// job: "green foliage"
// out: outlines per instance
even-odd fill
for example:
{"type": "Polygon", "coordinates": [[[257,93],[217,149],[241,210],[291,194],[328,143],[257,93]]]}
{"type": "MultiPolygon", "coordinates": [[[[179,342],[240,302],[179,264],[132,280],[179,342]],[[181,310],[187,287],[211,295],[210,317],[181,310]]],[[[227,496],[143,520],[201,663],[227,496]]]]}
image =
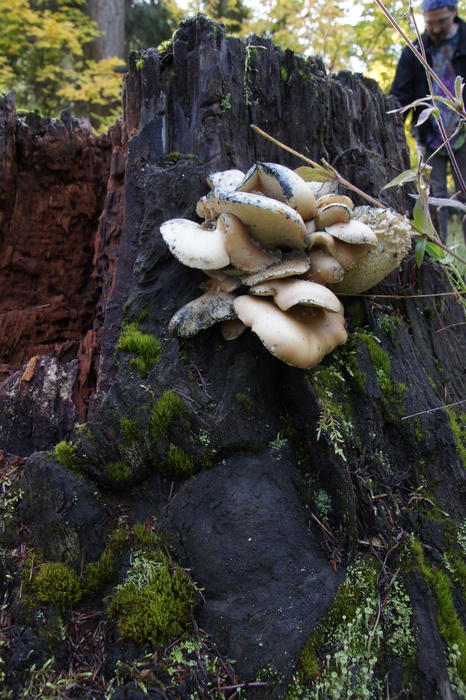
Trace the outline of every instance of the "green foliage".
{"type": "Polygon", "coordinates": [[[182,12],[173,0],[168,0],[164,3],[156,2],[146,2],[142,0],[133,0],[126,4],[125,26],[127,50],[128,55],[131,51],[140,51],[154,46],[159,47],[160,43],[169,42],[173,33],[182,17],[182,12]]]}
{"type": "Polygon", "coordinates": [[[125,322],[122,327],[122,331],[117,345],[117,349],[129,353],[133,353],[137,356],[131,359],[130,363],[136,366],[142,377],[146,376],[150,367],[152,367],[159,358],[161,353],[161,342],[152,335],[141,333],[138,322],[125,322]]]}
{"type": "Polygon", "coordinates": [[[56,445],[54,449],[55,450],[54,454],[55,458],[61,465],[74,472],[79,472],[79,465],[76,453],[75,447],[65,441],[62,441],[56,445]]]}
{"type": "Polygon", "coordinates": [[[59,0],[55,3],[29,0],[16,0],[15,4],[8,0],[0,0],[0,91],[7,92],[15,89],[18,108],[30,111],[37,109],[45,116],[58,116],[62,109],[70,107],[75,116],[89,116],[97,129],[114,122],[120,113],[121,75],[115,72],[115,67],[122,62],[116,58],[108,58],[98,62],[86,59],[84,49],[99,35],[99,30],[84,11],[84,0],[59,0]],[[97,108],[101,116],[94,115],[97,108]]]}
{"type": "Polygon", "coordinates": [[[253,402],[249,390],[246,392],[239,392],[235,395],[235,399],[238,404],[247,410],[249,410],[252,408],[252,404],[253,402]]]}
{"type": "Polygon", "coordinates": [[[140,435],[139,429],[136,423],[131,419],[126,416],[122,416],[120,423],[120,428],[126,445],[130,445],[139,439],[140,435]]]}
{"type": "Polygon", "coordinates": [[[107,473],[112,483],[116,488],[123,489],[132,486],[134,483],[134,475],[132,470],[128,464],[125,461],[121,460],[107,464],[107,473]]]}
{"type": "Polygon", "coordinates": [[[465,468],[466,470],[466,421],[463,415],[458,414],[451,408],[445,408],[450,418],[450,427],[455,437],[458,449],[465,468]]]}
{"type": "Polygon", "coordinates": [[[438,605],[437,623],[439,631],[446,643],[450,654],[453,658],[451,667],[449,668],[450,678],[455,685],[463,684],[462,688],[466,691],[466,633],[455,607],[452,592],[452,584],[449,577],[444,571],[430,566],[425,560],[424,552],[421,544],[412,538],[411,544],[413,552],[417,560],[417,564],[426,582],[436,597],[438,605]]]}
{"type": "Polygon", "coordinates": [[[33,580],[32,585],[33,591],[39,600],[43,603],[54,605],[58,613],[63,614],[81,599],[83,591],[81,582],[72,568],[61,563],[45,563],[40,566],[39,571],[33,580]]]}
{"type": "Polygon", "coordinates": [[[390,653],[407,666],[415,651],[415,639],[412,621],[413,615],[408,594],[401,582],[395,581],[385,604],[384,615],[380,616],[377,586],[378,565],[368,556],[348,568],[346,580],[340,587],[332,608],[303,647],[298,665],[298,672],[287,696],[288,700],[304,697],[309,699],[355,697],[359,698],[382,697],[382,687],[379,670],[385,658],[385,644],[390,645],[390,653]]]}
{"type": "Polygon", "coordinates": [[[169,390],[166,390],[156,404],[152,410],[149,423],[149,429],[151,441],[155,443],[166,435],[168,428],[176,414],[181,414],[183,407],[180,396],[169,390]]]}
{"type": "Polygon", "coordinates": [[[110,584],[114,579],[116,575],[116,568],[117,558],[113,547],[107,547],[102,554],[98,562],[94,563],[88,563],[84,569],[84,590],[89,593],[94,594],[100,593],[106,585],[110,584]]]}
{"type": "Polygon", "coordinates": [[[108,609],[109,616],[118,617],[118,626],[122,636],[131,640],[141,647],[149,643],[157,649],[167,644],[188,629],[191,618],[191,612],[195,602],[195,589],[183,569],[172,565],[166,556],[161,552],[145,552],[138,550],[135,554],[125,582],[118,587],[108,609]]]}
{"type": "Polygon", "coordinates": [[[217,21],[223,24],[228,32],[233,33],[237,33],[241,31],[243,24],[250,14],[250,10],[243,2],[243,0],[206,0],[200,4],[202,10],[208,17],[217,21]]]}
{"type": "Polygon", "coordinates": [[[182,480],[191,477],[194,473],[194,464],[188,455],[179,447],[175,446],[171,446],[167,454],[167,463],[159,468],[164,477],[177,480],[182,480]]]}

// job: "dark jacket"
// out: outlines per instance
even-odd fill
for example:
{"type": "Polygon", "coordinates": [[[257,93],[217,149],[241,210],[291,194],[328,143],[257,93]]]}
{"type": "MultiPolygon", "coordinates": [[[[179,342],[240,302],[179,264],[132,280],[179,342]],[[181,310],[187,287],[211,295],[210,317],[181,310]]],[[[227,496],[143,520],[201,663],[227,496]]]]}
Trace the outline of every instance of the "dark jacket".
{"type": "MultiPolygon", "coordinates": [[[[394,81],[391,88],[390,93],[397,97],[402,106],[406,106],[417,99],[426,97],[429,93],[428,84],[424,67],[409,47],[405,47],[402,53],[398,64],[394,81]]],[[[458,33],[458,44],[453,59],[453,64],[456,74],[461,76],[466,82],[466,23],[457,17],[455,21],[459,24],[458,33]]],[[[427,121],[419,127],[413,129],[415,137],[421,144],[425,144],[426,134],[429,129],[429,122],[427,121]]],[[[427,61],[431,66],[431,47],[433,43],[426,31],[421,38],[425,48],[427,61]]],[[[423,108],[414,109],[412,124],[415,125],[423,108]]],[[[414,45],[419,49],[419,42],[415,40],[414,45]]]]}

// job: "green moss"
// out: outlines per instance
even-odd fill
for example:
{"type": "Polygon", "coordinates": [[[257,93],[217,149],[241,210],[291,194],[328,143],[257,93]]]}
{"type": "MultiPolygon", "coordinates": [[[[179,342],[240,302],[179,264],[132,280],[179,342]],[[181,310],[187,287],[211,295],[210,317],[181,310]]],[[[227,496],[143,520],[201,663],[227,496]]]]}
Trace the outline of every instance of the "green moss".
{"type": "Polygon", "coordinates": [[[180,397],[172,391],[166,390],[157,402],[152,410],[149,422],[149,429],[151,441],[155,443],[165,436],[169,426],[176,415],[182,413],[183,407],[180,397]]]}
{"type": "Polygon", "coordinates": [[[180,160],[188,159],[193,161],[197,165],[202,165],[202,161],[195,155],[191,153],[183,153],[176,151],[170,153],[165,156],[165,160],[170,161],[168,162],[176,163],[180,160]]]}
{"type": "Polygon", "coordinates": [[[452,584],[449,577],[444,571],[431,567],[425,560],[423,548],[419,542],[412,538],[412,549],[417,561],[418,568],[429,587],[436,597],[438,605],[437,625],[440,633],[447,645],[450,653],[458,651],[460,655],[456,660],[455,668],[462,683],[466,684],[466,634],[458,615],[454,604],[452,592],[452,584]]]}
{"type": "Polygon", "coordinates": [[[123,415],[120,422],[120,428],[126,445],[130,445],[139,439],[140,435],[139,429],[136,423],[131,419],[123,415]]]}
{"type": "Polygon", "coordinates": [[[360,303],[356,302],[351,302],[345,306],[345,313],[349,318],[354,328],[362,328],[364,325],[364,316],[362,307],[360,303]]]}
{"type": "Polygon", "coordinates": [[[465,468],[466,470],[466,422],[464,416],[456,414],[452,408],[446,408],[450,418],[450,426],[455,438],[459,452],[465,468]]]}
{"type": "Polygon", "coordinates": [[[83,591],[81,582],[72,568],[61,563],[45,563],[40,566],[39,571],[32,581],[32,588],[33,592],[40,602],[48,604],[53,604],[59,614],[63,614],[81,599],[83,591]]]}
{"type": "Polygon", "coordinates": [[[167,454],[167,462],[164,468],[162,468],[162,474],[167,478],[178,480],[182,480],[191,477],[194,473],[194,464],[188,455],[179,447],[175,446],[171,446],[167,454]]]}
{"type": "Polygon", "coordinates": [[[54,450],[55,450],[54,454],[55,458],[61,465],[74,472],[79,472],[79,465],[78,460],[76,454],[76,450],[74,446],[70,444],[65,441],[62,441],[55,446],[54,450]]]}
{"type": "Polygon", "coordinates": [[[87,593],[96,594],[100,592],[115,579],[117,572],[117,557],[113,547],[107,547],[102,554],[98,562],[94,563],[88,563],[84,569],[84,589],[87,593]]]}
{"type": "Polygon", "coordinates": [[[129,466],[125,461],[117,461],[107,465],[107,473],[113,485],[118,488],[125,488],[134,484],[134,476],[133,472],[129,466]]]}
{"type": "Polygon", "coordinates": [[[142,333],[139,328],[139,324],[135,322],[125,322],[122,327],[122,331],[117,345],[117,349],[128,353],[133,353],[137,356],[131,359],[130,363],[136,366],[142,376],[146,376],[150,367],[152,367],[159,358],[161,353],[161,342],[152,335],[142,333]]]}
{"type": "Polygon", "coordinates": [[[252,398],[250,394],[249,390],[246,392],[239,392],[235,395],[235,399],[238,404],[247,410],[250,410],[252,406],[252,398]]]}
{"type": "Polygon", "coordinates": [[[122,636],[133,641],[141,647],[149,643],[156,648],[160,648],[188,630],[191,620],[191,614],[195,601],[195,588],[182,568],[172,565],[164,553],[143,552],[139,549],[134,556],[133,561],[124,584],[118,587],[108,610],[109,615],[118,618],[118,626],[122,636]]]}
{"type": "Polygon", "coordinates": [[[162,539],[159,534],[155,532],[150,528],[147,527],[146,524],[141,523],[137,523],[133,529],[133,535],[136,542],[139,546],[144,548],[149,547],[155,548],[162,544],[162,539]]]}

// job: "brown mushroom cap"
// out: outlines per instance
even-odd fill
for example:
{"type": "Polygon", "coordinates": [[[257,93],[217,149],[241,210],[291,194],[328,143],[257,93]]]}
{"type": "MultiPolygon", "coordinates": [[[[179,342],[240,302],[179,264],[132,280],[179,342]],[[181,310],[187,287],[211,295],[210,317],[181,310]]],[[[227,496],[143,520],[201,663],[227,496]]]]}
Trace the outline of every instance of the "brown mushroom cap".
{"type": "Polygon", "coordinates": [[[333,292],[320,284],[306,280],[300,279],[280,279],[273,280],[256,285],[250,288],[250,293],[259,296],[273,296],[274,300],[278,307],[285,311],[298,304],[308,306],[320,307],[336,313],[340,312],[341,305],[339,300],[333,292]]]}
{"type": "Polygon", "coordinates": [[[262,195],[245,192],[231,192],[215,189],[206,196],[207,207],[218,214],[223,213],[233,214],[243,222],[252,238],[262,247],[267,250],[272,250],[280,246],[298,249],[304,249],[304,241],[305,227],[303,219],[294,209],[283,203],[262,195]]]}
{"type": "Polygon", "coordinates": [[[299,306],[299,312],[283,311],[270,301],[261,298],[246,295],[237,297],[234,303],[238,316],[243,323],[256,333],[264,345],[273,355],[287,364],[304,369],[313,367],[319,363],[323,357],[334,349],[338,345],[346,342],[347,337],[344,318],[341,313],[333,313],[320,309],[315,312],[299,306]]]}
{"type": "Polygon", "coordinates": [[[186,219],[173,219],[161,224],[160,231],[162,236],[170,251],[180,262],[189,267],[201,269],[219,269],[229,264],[230,260],[225,247],[225,237],[224,232],[218,229],[213,230],[186,219]]]}
{"type": "Polygon", "coordinates": [[[169,333],[187,338],[192,337],[200,331],[206,329],[219,322],[236,318],[236,312],[234,306],[235,296],[226,292],[210,290],[201,296],[189,302],[176,312],[169,322],[169,333]]]}
{"type": "Polygon", "coordinates": [[[218,227],[224,231],[225,239],[225,247],[230,258],[231,264],[240,270],[249,273],[253,273],[258,272],[280,261],[281,255],[279,252],[275,253],[263,251],[250,237],[246,228],[239,218],[231,214],[220,214],[218,221],[218,227]]]}

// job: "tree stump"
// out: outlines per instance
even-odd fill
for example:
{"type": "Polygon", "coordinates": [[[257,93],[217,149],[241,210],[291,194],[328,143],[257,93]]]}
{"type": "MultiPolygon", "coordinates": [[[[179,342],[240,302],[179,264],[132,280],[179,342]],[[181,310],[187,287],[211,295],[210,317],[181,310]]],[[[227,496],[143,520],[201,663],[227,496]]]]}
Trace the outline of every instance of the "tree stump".
{"type": "MultiPolygon", "coordinates": [[[[298,57],[257,36],[245,42],[226,36],[223,28],[200,15],[181,24],[167,51],[149,50],[131,58],[124,86],[124,131],[127,148],[123,225],[114,279],[107,299],[96,385],[85,427],[74,439],[76,459],[87,485],[86,502],[98,487],[115,515],[164,526],[176,539],[178,551],[203,593],[197,620],[229,659],[233,657],[240,684],[251,683],[246,697],[304,697],[308,686],[316,697],[337,697],[337,692],[359,697],[461,697],[466,677],[459,653],[464,650],[465,588],[461,575],[465,562],[465,420],[463,410],[466,386],[464,311],[441,267],[426,260],[419,270],[411,256],[375,289],[357,298],[344,298],[349,340],[312,371],[281,364],[250,332],[227,344],[215,326],[186,341],[169,335],[167,326],[174,312],[197,295],[202,273],[181,266],[170,254],[159,233],[162,222],[178,216],[196,220],[196,201],[208,191],[207,174],[230,168],[246,170],[256,161],[277,162],[296,169],[302,162],[252,131],[251,123],[316,162],[325,157],[350,182],[377,198],[383,185],[409,166],[401,118],[387,112],[396,105],[373,81],[346,72],[327,77],[320,59],[298,57]],[[161,341],[161,357],[141,375],[133,354],[119,347],[123,324],[132,324],[161,341]],[[151,411],[167,389],[179,397],[183,408],[157,442],[150,440],[151,411]],[[170,477],[166,456],[174,444],[190,456],[196,474],[184,479],[170,477]],[[125,461],[131,472],[131,485],[119,489],[107,465],[125,461]],[[129,451],[122,419],[134,422],[137,435],[129,451]]],[[[21,515],[34,536],[36,526],[45,557],[53,558],[39,482],[51,467],[50,457],[34,455],[24,467],[21,515]]],[[[95,534],[111,516],[88,506],[90,528],[72,518],[73,547],[61,547],[61,558],[77,565],[79,557],[95,562],[104,547],[95,546],[95,534]]],[[[388,205],[407,213],[411,202],[401,191],[383,192],[388,205]]],[[[51,500],[44,488],[44,504],[51,500]]],[[[57,473],[64,467],[52,462],[57,473]]]]}

